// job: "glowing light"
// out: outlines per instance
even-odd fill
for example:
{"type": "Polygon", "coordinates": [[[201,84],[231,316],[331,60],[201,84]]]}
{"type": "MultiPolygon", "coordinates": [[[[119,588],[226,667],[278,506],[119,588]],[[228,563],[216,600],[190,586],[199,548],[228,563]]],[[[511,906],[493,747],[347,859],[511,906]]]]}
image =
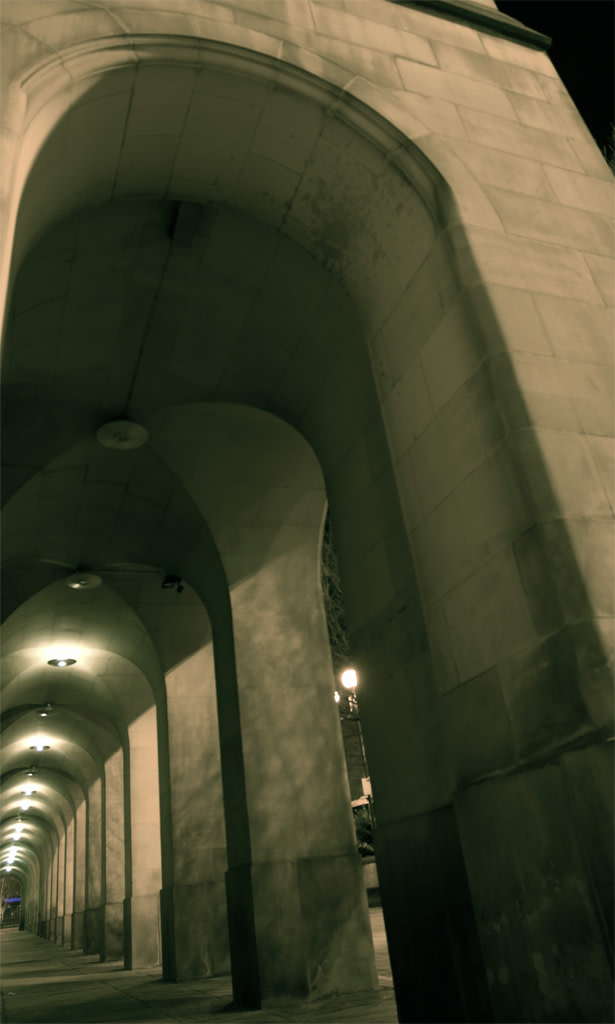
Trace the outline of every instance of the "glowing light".
{"type": "Polygon", "coordinates": [[[75,590],[94,589],[101,585],[102,581],[100,577],[92,573],[81,573],[77,572],[68,576],[64,581],[65,585],[75,590]]]}
{"type": "Polygon", "coordinates": [[[7,873],[13,870],[13,866],[12,865],[8,865],[4,868],[7,873]]]}
{"type": "Polygon", "coordinates": [[[28,785],[21,791],[25,796],[29,796],[37,792],[33,785],[28,785]]]}
{"type": "Polygon", "coordinates": [[[49,745],[39,742],[29,747],[30,750],[34,750],[40,752],[49,749],[49,745]]]}
{"type": "Polygon", "coordinates": [[[339,703],[340,701],[340,695],[338,691],[335,691],[334,694],[334,699],[336,703],[339,703]]]}
{"type": "Polygon", "coordinates": [[[30,808],[32,802],[28,801],[22,801],[19,806],[21,810],[26,811],[30,808]]]}
{"type": "Polygon", "coordinates": [[[353,669],[346,669],[341,675],[341,681],[343,686],[348,689],[353,689],[357,687],[358,681],[358,677],[356,671],[353,669]]]}

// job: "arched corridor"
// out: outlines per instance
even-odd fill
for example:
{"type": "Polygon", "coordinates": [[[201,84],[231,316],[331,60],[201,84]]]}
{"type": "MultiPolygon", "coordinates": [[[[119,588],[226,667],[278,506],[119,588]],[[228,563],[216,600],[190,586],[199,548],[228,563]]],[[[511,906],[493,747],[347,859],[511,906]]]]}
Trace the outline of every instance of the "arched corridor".
{"type": "Polygon", "coordinates": [[[335,536],[351,651],[361,677],[361,715],[377,810],[376,857],[400,1021],[606,1020],[610,1011],[612,672],[609,651],[609,398],[605,382],[610,333],[603,270],[612,246],[604,179],[537,35],[498,13],[493,2],[448,4],[446,15],[417,4],[176,0],[173,5],[124,0],[81,4],[4,0],[7,29],[4,220],[2,717],[1,862],[23,882],[23,928],[106,978],[121,963],[128,978],[155,968],[178,987],[229,976],[237,1012],[341,997],[381,1007],[368,904],[355,838],[320,582],[322,532],[327,513],[335,536]],[[537,162],[543,185],[528,200],[504,175],[506,146],[537,162]],[[582,175],[593,187],[591,209],[566,205],[560,173],[582,175]],[[549,104],[566,125],[565,137],[526,120],[549,104]]]}

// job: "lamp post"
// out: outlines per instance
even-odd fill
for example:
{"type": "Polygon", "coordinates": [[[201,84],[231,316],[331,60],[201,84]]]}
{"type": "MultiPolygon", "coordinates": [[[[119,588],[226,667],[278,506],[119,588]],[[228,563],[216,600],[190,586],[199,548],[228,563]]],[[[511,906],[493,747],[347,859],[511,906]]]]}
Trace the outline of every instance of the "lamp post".
{"type": "MultiPolygon", "coordinates": [[[[358,685],[358,676],[356,670],[352,668],[348,668],[341,673],[340,678],[342,685],[348,692],[348,703],[350,712],[348,719],[357,722],[364,776],[363,774],[362,783],[363,795],[367,798],[373,838],[375,827],[372,800],[371,782],[365,750],[356,689],[358,685]]],[[[335,699],[339,701],[339,694],[335,699]]]]}

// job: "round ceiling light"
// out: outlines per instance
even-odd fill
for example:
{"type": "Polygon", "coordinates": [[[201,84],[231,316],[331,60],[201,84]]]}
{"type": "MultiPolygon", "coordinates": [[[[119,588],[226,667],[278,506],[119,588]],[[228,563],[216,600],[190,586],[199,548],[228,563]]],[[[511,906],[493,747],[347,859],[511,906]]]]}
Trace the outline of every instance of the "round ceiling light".
{"type": "Polygon", "coordinates": [[[28,748],[31,750],[39,751],[38,752],[50,749],[49,745],[37,744],[29,746],[31,747],[28,748]]]}
{"type": "Polygon", "coordinates": [[[108,448],[128,450],[139,448],[147,442],[149,435],[147,429],[139,424],[126,420],[116,420],[105,424],[98,429],[96,436],[100,444],[108,448]]]}
{"type": "Polygon", "coordinates": [[[59,668],[70,666],[76,663],[76,659],[72,658],[53,658],[48,661],[47,664],[53,667],[61,667],[59,668]]]}
{"type": "Polygon", "coordinates": [[[70,588],[76,590],[89,590],[97,588],[102,582],[101,577],[93,573],[84,572],[82,573],[77,572],[65,578],[64,583],[70,588]]]}
{"type": "Polygon", "coordinates": [[[54,707],[52,703],[48,703],[40,708],[36,712],[39,717],[49,717],[53,715],[54,711],[54,707]]]}

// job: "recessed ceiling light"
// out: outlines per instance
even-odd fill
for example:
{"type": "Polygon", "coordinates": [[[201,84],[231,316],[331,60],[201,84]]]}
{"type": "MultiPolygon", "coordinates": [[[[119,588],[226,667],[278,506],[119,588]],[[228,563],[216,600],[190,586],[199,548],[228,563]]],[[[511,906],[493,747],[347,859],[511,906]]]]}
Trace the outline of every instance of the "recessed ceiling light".
{"type": "Polygon", "coordinates": [[[77,572],[65,578],[64,583],[70,588],[76,590],[89,590],[97,588],[102,582],[101,577],[93,573],[83,572],[77,572]]]}
{"type": "Polygon", "coordinates": [[[129,450],[139,448],[147,442],[149,435],[147,429],[139,424],[126,420],[116,420],[105,424],[98,429],[96,436],[100,444],[108,448],[129,450]]]}
{"type": "Polygon", "coordinates": [[[54,711],[54,707],[52,703],[47,703],[37,711],[37,715],[41,717],[50,717],[54,711]]]}
{"type": "Polygon", "coordinates": [[[35,745],[32,745],[28,748],[31,750],[38,751],[38,752],[50,749],[49,745],[39,744],[35,745]]]}
{"type": "Polygon", "coordinates": [[[56,658],[48,660],[47,664],[54,667],[65,667],[70,666],[76,663],[76,659],[70,658],[56,658]]]}

